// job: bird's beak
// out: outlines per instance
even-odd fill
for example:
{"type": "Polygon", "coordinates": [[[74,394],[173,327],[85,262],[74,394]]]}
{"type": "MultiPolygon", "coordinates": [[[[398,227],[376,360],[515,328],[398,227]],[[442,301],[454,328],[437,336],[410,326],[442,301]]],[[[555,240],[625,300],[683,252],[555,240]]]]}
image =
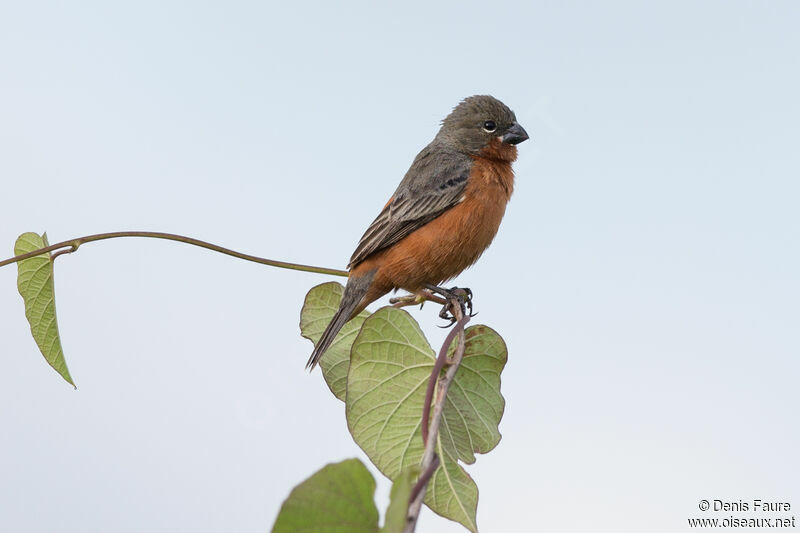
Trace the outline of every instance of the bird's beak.
{"type": "Polygon", "coordinates": [[[502,143],[514,145],[518,144],[530,138],[527,133],[522,126],[515,122],[509,129],[506,133],[501,136],[502,143]]]}

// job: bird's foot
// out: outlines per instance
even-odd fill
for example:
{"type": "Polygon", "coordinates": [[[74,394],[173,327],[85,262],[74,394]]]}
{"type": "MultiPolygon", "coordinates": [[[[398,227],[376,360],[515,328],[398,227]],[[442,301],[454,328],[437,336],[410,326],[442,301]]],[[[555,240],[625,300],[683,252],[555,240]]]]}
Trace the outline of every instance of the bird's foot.
{"type": "Polygon", "coordinates": [[[457,305],[459,307],[461,316],[469,315],[470,317],[475,316],[472,303],[473,295],[472,291],[468,288],[462,288],[454,287],[450,289],[446,289],[432,285],[426,285],[426,289],[434,293],[436,293],[444,297],[443,307],[439,314],[439,317],[449,321],[449,324],[440,327],[446,328],[450,327],[457,322],[455,310],[457,305]]]}

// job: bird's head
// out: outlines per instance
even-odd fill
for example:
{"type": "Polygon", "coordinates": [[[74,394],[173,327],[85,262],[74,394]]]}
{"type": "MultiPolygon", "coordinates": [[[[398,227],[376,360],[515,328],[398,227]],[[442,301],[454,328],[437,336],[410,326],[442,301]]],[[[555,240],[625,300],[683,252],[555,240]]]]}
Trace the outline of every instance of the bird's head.
{"type": "Polygon", "coordinates": [[[530,138],[524,129],[517,123],[515,114],[505,104],[490,95],[477,95],[466,98],[444,119],[436,140],[453,149],[467,154],[511,161],[516,160],[516,145],[530,138]]]}

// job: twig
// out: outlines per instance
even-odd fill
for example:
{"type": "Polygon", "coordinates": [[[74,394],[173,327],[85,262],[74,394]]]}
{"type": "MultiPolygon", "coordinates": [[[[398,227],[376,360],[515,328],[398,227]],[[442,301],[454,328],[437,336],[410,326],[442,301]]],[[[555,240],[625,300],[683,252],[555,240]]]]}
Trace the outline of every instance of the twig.
{"type": "Polygon", "coordinates": [[[442,305],[448,304],[448,301],[436,295],[429,290],[424,289],[416,293],[390,298],[389,303],[394,307],[398,308],[413,305],[422,305],[424,302],[429,301],[442,305]]]}
{"type": "MultiPolygon", "coordinates": [[[[464,325],[469,321],[470,316],[463,316],[446,337],[441,348],[437,358],[429,380],[424,403],[422,415],[421,428],[423,443],[427,446],[428,440],[430,411],[436,386],[437,380],[447,361],[447,352],[456,335],[463,332],[464,325]]],[[[460,360],[463,355],[454,354],[453,361],[460,360]]],[[[459,344],[463,352],[462,340],[459,344]]],[[[460,307],[458,313],[460,317],[460,307]]]]}
{"type": "Polygon", "coordinates": [[[65,241],[7,259],[0,261],[0,267],[56,250],[60,250],[52,255],[52,260],[62,254],[75,252],[83,243],[123,237],[141,237],[163,239],[186,243],[245,260],[280,268],[347,277],[348,271],[335,269],[278,261],[242,253],[210,243],[181,235],[159,232],[137,231],[126,231],[97,234],[91,235],[65,241]]]}
{"type": "Polygon", "coordinates": [[[470,315],[464,316],[461,310],[460,302],[451,299],[451,308],[457,320],[455,327],[450,331],[441,348],[430,377],[423,409],[421,430],[425,448],[421,464],[422,472],[411,493],[406,525],[403,533],[411,533],[415,531],[417,521],[424,499],[428,483],[440,463],[440,459],[435,453],[436,445],[447,393],[464,355],[465,343],[464,325],[470,320],[470,315]],[[447,360],[447,352],[457,334],[458,342],[452,359],[447,360]],[[433,416],[428,424],[430,409],[433,401],[434,391],[436,391],[433,416]],[[444,363],[450,363],[448,369],[444,376],[440,376],[444,363]]]}
{"type": "MultiPolygon", "coordinates": [[[[434,454],[432,463],[423,471],[412,489],[409,499],[409,502],[415,502],[421,491],[426,488],[435,471],[440,466],[440,460],[439,456],[434,454]]],[[[419,512],[418,508],[416,514],[418,517],[419,512]]],[[[420,501],[424,500],[424,494],[420,501]]],[[[409,520],[411,519],[409,515],[409,520]]]]}

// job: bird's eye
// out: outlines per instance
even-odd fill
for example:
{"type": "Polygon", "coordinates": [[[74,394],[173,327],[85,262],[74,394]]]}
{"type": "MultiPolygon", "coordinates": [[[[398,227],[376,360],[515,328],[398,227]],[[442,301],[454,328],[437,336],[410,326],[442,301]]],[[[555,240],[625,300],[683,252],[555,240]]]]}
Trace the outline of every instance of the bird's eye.
{"type": "Polygon", "coordinates": [[[485,132],[491,133],[495,131],[497,127],[495,122],[491,120],[488,120],[483,123],[483,128],[485,132]]]}

